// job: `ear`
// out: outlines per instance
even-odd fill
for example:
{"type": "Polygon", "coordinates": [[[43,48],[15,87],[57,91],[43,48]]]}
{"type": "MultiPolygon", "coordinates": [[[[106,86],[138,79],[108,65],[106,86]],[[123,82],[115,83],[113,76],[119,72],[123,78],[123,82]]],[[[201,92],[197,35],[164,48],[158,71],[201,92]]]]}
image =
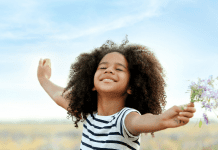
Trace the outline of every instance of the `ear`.
{"type": "Polygon", "coordinates": [[[93,91],[95,91],[96,90],[94,86],[92,90],[93,91]]]}
{"type": "Polygon", "coordinates": [[[127,91],[128,94],[132,94],[131,88],[130,87],[127,91]]]}

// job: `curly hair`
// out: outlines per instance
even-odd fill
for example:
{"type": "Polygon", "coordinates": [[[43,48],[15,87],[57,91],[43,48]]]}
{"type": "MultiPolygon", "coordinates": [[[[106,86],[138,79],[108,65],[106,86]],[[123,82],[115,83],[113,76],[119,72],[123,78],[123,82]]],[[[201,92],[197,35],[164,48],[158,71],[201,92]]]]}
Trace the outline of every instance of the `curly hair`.
{"type": "MultiPolygon", "coordinates": [[[[118,52],[122,54],[126,59],[128,63],[130,75],[129,84],[130,88],[131,86],[132,94],[128,95],[125,101],[125,107],[133,108],[137,110],[142,114],[151,113],[157,115],[161,114],[165,110],[166,100],[165,89],[166,85],[164,80],[165,74],[163,73],[163,69],[161,65],[152,52],[148,50],[146,46],[135,44],[126,44],[130,41],[126,38],[120,46],[109,40],[99,48],[95,48],[91,53],[83,53],[78,56],[76,62],[71,65],[68,83],[62,94],[71,89],[71,91],[64,97],[70,101],[69,106],[67,109],[68,119],[71,115],[73,121],[73,116],[76,117],[75,126],[78,129],[78,123],[81,119],[83,121],[87,119],[88,115],[93,113],[97,111],[97,91],[91,91],[94,86],[94,76],[99,63],[104,56],[109,53],[114,52],[118,52]]],[[[154,137],[154,131],[150,134],[154,137]]]]}

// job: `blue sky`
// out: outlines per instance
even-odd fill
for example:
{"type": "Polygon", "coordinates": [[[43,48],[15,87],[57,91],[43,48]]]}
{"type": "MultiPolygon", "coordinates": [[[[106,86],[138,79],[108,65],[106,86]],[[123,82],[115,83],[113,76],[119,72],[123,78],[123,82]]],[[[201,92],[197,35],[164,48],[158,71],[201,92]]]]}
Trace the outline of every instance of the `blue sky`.
{"type": "MultiPolygon", "coordinates": [[[[0,98],[0,109],[1,111],[0,120],[37,120],[66,119],[67,113],[64,109],[56,105],[41,87],[37,79],[37,72],[38,62],[40,58],[51,58],[52,74],[51,81],[63,87],[66,86],[71,63],[75,62],[78,55],[84,52],[89,52],[95,48],[100,46],[108,39],[120,44],[127,33],[130,42],[148,46],[155,54],[162,65],[166,72],[167,78],[166,82],[168,86],[166,89],[167,97],[167,109],[175,105],[180,105],[189,103],[190,99],[190,94],[186,93],[190,82],[186,80],[197,81],[198,76],[202,79],[208,78],[209,75],[218,76],[218,42],[218,1],[188,0],[149,0],[145,1],[141,0],[136,1],[120,0],[103,1],[99,0],[93,1],[84,0],[46,1],[39,1],[16,0],[12,1],[0,1],[0,8],[0,20],[0,87],[1,91],[0,98]]],[[[202,115],[204,111],[199,103],[195,103],[197,111],[192,120],[204,119],[202,115]]],[[[217,120],[216,115],[212,112],[208,112],[209,117],[217,120]]],[[[218,111],[214,112],[218,115],[218,111]]]]}

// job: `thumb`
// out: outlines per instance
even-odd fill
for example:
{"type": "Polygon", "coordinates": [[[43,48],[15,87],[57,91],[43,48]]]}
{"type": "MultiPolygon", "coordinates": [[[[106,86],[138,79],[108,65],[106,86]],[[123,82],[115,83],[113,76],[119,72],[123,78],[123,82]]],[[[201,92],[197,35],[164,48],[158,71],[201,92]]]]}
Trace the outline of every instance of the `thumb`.
{"type": "Polygon", "coordinates": [[[51,69],[51,64],[50,59],[46,59],[45,66],[48,65],[51,69]]]}
{"type": "Polygon", "coordinates": [[[40,58],[39,62],[39,66],[42,66],[43,62],[42,58],[40,58]]]}
{"type": "Polygon", "coordinates": [[[180,111],[181,109],[182,111],[187,108],[188,104],[186,104],[178,106],[180,107],[180,111]]]}

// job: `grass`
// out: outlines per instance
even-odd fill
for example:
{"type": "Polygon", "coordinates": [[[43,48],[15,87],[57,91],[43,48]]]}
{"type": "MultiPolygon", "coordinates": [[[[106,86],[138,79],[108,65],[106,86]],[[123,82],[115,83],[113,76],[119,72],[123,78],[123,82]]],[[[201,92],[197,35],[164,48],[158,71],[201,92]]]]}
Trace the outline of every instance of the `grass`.
{"type": "MultiPolygon", "coordinates": [[[[20,124],[0,124],[0,150],[63,150],[75,150],[79,149],[82,135],[82,126],[81,122],[78,129],[75,128],[73,123],[68,124],[20,124]]],[[[194,124],[190,123],[186,125],[178,128],[173,128],[160,131],[154,133],[155,137],[154,139],[150,134],[144,135],[143,133],[141,136],[141,150],[148,150],[152,149],[161,150],[176,150],[185,149],[189,150],[191,149],[195,150],[197,149],[204,150],[209,149],[218,150],[218,124],[214,123],[209,125],[203,124],[201,128],[194,124]]]]}

